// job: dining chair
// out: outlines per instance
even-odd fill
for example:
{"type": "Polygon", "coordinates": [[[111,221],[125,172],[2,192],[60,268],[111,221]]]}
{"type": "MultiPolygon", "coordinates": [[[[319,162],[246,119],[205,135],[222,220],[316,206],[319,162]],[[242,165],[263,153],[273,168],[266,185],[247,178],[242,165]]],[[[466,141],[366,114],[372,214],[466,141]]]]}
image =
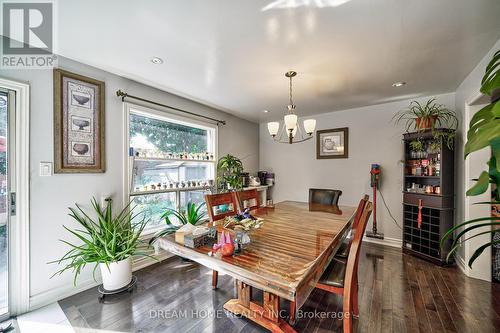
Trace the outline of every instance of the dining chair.
{"type": "Polygon", "coordinates": [[[372,211],[372,202],[367,202],[360,217],[356,228],[348,257],[347,262],[341,261],[333,258],[331,262],[316,285],[317,288],[336,294],[343,296],[343,309],[344,313],[343,320],[343,333],[353,333],[353,325],[352,316],[359,317],[358,292],[358,270],[360,250],[363,237],[369,217],[372,211]]]}
{"type": "MultiPolygon", "coordinates": [[[[205,195],[205,200],[210,222],[213,225],[219,220],[223,219],[228,216],[236,215],[237,211],[237,202],[235,194],[232,192],[226,192],[228,193],[213,194],[209,194],[205,195]],[[219,207],[224,207],[224,209],[220,209],[219,207]]],[[[215,270],[213,270],[212,275],[212,288],[215,289],[217,288],[218,278],[218,272],[215,270]]]]}
{"type": "Polygon", "coordinates": [[[363,212],[365,206],[369,199],[369,196],[365,194],[363,198],[359,202],[357,209],[352,219],[350,230],[348,231],[335,255],[336,259],[342,259],[346,260],[349,253],[349,251],[357,225],[363,212]]]}
{"type": "Polygon", "coordinates": [[[259,195],[258,191],[256,189],[253,189],[249,190],[245,190],[236,192],[237,203],[238,203],[240,211],[244,211],[247,207],[251,210],[258,209],[260,208],[259,195]]]}
{"type": "Polygon", "coordinates": [[[336,212],[340,212],[338,205],[339,199],[342,193],[342,190],[325,189],[309,188],[309,211],[317,211],[336,212]]]}
{"type": "Polygon", "coordinates": [[[205,200],[210,222],[213,223],[219,220],[223,219],[228,216],[232,216],[236,214],[238,208],[235,196],[233,192],[226,192],[228,193],[210,194],[205,195],[205,200]]]}

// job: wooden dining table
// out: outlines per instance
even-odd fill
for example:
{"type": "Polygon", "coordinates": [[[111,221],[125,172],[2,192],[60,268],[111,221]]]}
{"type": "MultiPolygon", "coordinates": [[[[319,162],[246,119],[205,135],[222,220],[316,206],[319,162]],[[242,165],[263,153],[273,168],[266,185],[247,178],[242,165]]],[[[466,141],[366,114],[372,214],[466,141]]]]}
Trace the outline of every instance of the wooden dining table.
{"type": "Polygon", "coordinates": [[[237,298],[229,300],[224,306],[226,310],[238,315],[242,315],[273,332],[294,332],[292,325],[295,320],[296,312],[305,302],[336,252],[355,212],[355,207],[340,206],[336,213],[316,211],[309,211],[307,203],[286,201],[274,205],[274,209],[260,209],[254,214],[264,220],[262,227],[250,232],[251,241],[240,254],[227,257],[210,256],[211,248],[207,246],[192,249],[176,242],[172,234],[159,240],[160,247],[172,253],[192,260],[211,269],[224,273],[234,278],[237,291],[237,298]],[[289,323],[280,317],[280,298],[290,301],[289,323]],[[263,290],[263,303],[258,303],[252,299],[252,288],[263,290]]]}

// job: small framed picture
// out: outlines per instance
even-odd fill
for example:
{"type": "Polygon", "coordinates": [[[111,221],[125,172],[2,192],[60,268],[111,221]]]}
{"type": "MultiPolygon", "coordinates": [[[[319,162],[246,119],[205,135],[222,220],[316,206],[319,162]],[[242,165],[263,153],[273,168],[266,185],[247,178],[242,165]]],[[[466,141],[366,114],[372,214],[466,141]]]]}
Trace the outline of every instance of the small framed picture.
{"type": "Polygon", "coordinates": [[[105,87],[104,82],[59,69],[54,69],[54,173],[98,173],[105,172],[105,146],[104,127],[105,116],[104,101],[105,87]]]}
{"type": "Polygon", "coordinates": [[[325,159],[344,158],[348,158],[348,129],[346,126],[345,128],[341,128],[322,130],[317,130],[317,159],[325,159]]]}

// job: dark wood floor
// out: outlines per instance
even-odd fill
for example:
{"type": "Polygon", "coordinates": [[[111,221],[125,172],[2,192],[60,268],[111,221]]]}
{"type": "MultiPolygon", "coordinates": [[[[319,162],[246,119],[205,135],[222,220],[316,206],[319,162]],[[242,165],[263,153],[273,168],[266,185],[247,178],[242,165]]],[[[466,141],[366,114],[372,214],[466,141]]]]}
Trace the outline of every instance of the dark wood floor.
{"type": "MultiPolygon", "coordinates": [[[[360,319],[355,321],[357,332],[475,332],[500,332],[500,286],[465,277],[456,267],[442,268],[402,253],[397,249],[364,243],[360,263],[360,319]]],[[[175,333],[198,332],[266,332],[248,320],[225,314],[222,309],[223,304],[234,295],[233,279],[228,276],[220,276],[218,291],[211,289],[211,271],[196,264],[186,264],[177,258],[166,262],[154,265],[137,272],[139,280],[137,288],[132,294],[126,294],[110,298],[107,305],[98,303],[95,288],[60,301],[61,306],[77,332],[87,332],[88,327],[123,332],[170,332],[175,333]]],[[[342,321],[330,318],[306,318],[322,312],[331,317],[341,310],[341,297],[316,289],[302,309],[304,316],[296,322],[295,329],[299,332],[341,332],[342,321]]],[[[283,303],[283,308],[288,310],[288,304],[283,303]]]]}

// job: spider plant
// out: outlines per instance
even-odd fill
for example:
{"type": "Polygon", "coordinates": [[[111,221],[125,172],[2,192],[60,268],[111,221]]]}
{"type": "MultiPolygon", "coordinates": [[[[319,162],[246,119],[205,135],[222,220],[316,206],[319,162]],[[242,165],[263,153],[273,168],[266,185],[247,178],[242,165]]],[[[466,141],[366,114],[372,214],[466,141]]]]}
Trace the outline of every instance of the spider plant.
{"type": "MultiPolygon", "coordinates": [[[[474,152],[490,146],[492,156],[487,164],[488,168],[482,172],[476,182],[466,193],[467,196],[476,196],[484,193],[489,189],[489,185],[493,183],[492,190],[493,201],[489,202],[479,202],[475,204],[484,205],[500,204],[500,93],[500,50],[494,54],[492,59],[486,68],[486,71],[481,83],[481,92],[491,97],[491,103],[486,106],[475,114],[471,120],[467,134],[467,141],[464,151],[464,159],[474,152]]],[[[462,245],[469,240],[478,236],[488,234],[494,234],[493,227],[500,226],[500,220],[496,217],[489,216],[478,218],[464,222],[453,227],[445,234],[441,241],[441,247],[456,232],[458,232],[453,242],[448,258],[462,245]],[[467,238],[462,239],[466,234],[473,231],[477,233],[467,238]]],[[[483,252],[486,248],[500,243],[498,240],[492,240],[482,245],[475,250],[468,263],[471,268],[473,263],[483,252]]]]}
{"type": "Polygon", "coordinates": [[[432,140],[434,141],[431,141],[428,148],[430,153],[432,153],[434,154],[439,152],[441,147],[440,142],[436,140],[432,140]]]}
{"type": "Polygon", "coordinates": [[[140,236],[146,225],[147,221],[143,218],[139,218],[140,213],[133,213],[129,203],[124,209],[114,216],[112,210],[112,201],[108,199],[106,209],[102,208],[94,197],[91,202],[96,217],[92,217],[88,214],[76,203],[76,209],[71,207],[69,215],[77,222],[80,228],[71,229],[63,225],[64,229],[77,238],[80,242],[79,244],[70,242],[65,240],[60,240],[71,248],[63,257],[58,260],[50,262],[65,265],[62,269],[56,272],[52,277],[68,270],[72,270],[74,274],[74,285],[83,268],[88,264],[94,264],[93,275],[95,281],[95,272],[100,263],[108,264],[121,261],[135,255],[142,256],[148,256],[145,251],[149,247],[140,240],[140,236]]]}
{"type": "Polygon", "coordinates": [[[158,232],[153,236],[149,242],[149,244],[154,243],[157,239],[173,233],[181,227],[185,225],[189,224],[194,226],[199,224],[206,216],[206,212],[202,210],[205,205],[204,202],[197,206],[193,202],[188,202],[186,211],[182,209],[178,211],[168,208],[162,216],[161,218],[164,219],[167,226],[166,228],[158,232]],[[178,223],[174,224],[171,220],[172,215],[176,218],[178,223]]]}
{"type": "Polygon", "coordinates": [[[219,159],[217,166],[217,174],[218,190],[223,191],[238,190],[242,188],[243,184],[241,174],[243,171],[243,165],[240,159],[232,155],[229,154],[219,159]]]}
{"type": "Polygon", "coordinates": [[[404,123],[406,132],[408,132],[412,129],[418,131],[428,129],[434,130],[436,128],[440,128],[442,127],[456,130],[458,126],[458,119],[454,110],[450,110],[443,105],[436,102],[436,97],[428,100],[425,104],[422,104],[417,101],[411,101],[407,109],[401,110],[394,115],[392,119],[396,124],[404,123]]]}
{"type": "Polygon", "coordinates": [[[410,147],[413,151],[420,152],[424,151],[424,147],[423,143],[420,139],[417,139],[413,140],[409,143],[410,147]]]}

